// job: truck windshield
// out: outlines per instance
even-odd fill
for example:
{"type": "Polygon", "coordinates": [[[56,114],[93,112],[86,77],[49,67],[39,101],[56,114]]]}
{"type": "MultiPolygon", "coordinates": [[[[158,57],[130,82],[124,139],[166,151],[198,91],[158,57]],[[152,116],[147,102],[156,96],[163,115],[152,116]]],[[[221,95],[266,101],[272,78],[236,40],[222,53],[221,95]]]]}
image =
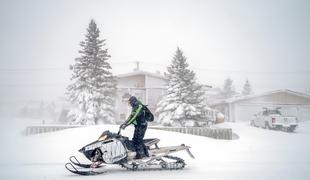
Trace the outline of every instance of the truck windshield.
{"type": "Polygon", "coordinates": [[[270,116],[272,114],[276,114],[281,115],[281,112],[278,110],[270,110],[269,112],[270,116]]]}

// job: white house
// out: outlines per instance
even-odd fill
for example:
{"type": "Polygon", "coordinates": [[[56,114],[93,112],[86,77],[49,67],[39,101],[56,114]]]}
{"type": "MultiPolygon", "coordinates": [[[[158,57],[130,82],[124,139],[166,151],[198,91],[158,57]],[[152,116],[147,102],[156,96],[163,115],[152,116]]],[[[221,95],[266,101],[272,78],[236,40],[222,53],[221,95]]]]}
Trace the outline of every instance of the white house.
{"type": "Polygon", "coordinates": [[[153,73],[142,71],[138,69],[130,73],[117,75],[117,87],[116,110],[116,121],[120,122],[125,120],[127,115],[128,107],[127,103],[130,96],[135,96],[144,104],[148,105],[149,109],[153,112],[155,111],[157,103],[165,92],[165,80],[164,76],[158,73],[153,73]]]}
{"type": "Polygon", "coordinates": [[[216,109],[225,114],[226,121],[233,121],[231,122],[240,121],[250,121],[253,115],[261,111],[263,107],[272,108],[281,107],[281,112],[286,115],[291,115],[297,117],[299,121],[305,121],[310,120],[310,96],[305,94],[293,91],[287,89],[279,90],[268,92],[262,94],[256,95],[251,95],[242,97],[232,98],[215,103],[210,106],[216,109]]]}

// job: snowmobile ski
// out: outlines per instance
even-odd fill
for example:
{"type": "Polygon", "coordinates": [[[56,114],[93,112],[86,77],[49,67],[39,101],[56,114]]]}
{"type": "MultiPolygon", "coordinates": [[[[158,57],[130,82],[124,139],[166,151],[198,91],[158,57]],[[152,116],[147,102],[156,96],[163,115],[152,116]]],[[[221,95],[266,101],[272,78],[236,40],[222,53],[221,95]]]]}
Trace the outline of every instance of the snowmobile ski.
{"type": "MultiPolygon", "coordinates": [[[[69,159],[71,163],[77,166],[84,168],[91,168],[91,165],[93,164],[81,164],[77,159],[75,156],[71,156],[69,159]]],[[[94,168],[99,168],[103,166],[98,166],[94,168]]]]}
{"type": "Polygon", "coordinates": [[[89,170],[91,171],[85,170],[80,170],[75,167],[70,163],[66,163],[65,167],[66,167],[67,170],[75,174],[80,175],[89,176],[102,174],[106,172],[107,171],[97,171],[89,170]]]}

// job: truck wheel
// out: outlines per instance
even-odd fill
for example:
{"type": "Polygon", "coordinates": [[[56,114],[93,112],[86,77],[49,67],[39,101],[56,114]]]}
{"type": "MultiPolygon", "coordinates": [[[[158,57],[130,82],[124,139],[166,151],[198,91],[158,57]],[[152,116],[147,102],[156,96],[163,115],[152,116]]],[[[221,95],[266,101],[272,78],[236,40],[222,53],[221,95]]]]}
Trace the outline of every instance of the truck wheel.
{"type": "Polygon", "coordinates": [[[295,129],[295,127],[289,127],[288,130],[288,132],[293,132],[295,129]]]}
{"type": "Polygon", "coordinates": [[[289,128],[287,127],[282,127],[282,131],[287,132],[289,132],[289,128]]]}
{"type": "Polygon", "coordinates": [[[292,132],[292,128],[290,127],[288,127],[287,130],[287,132],[292,132]]]}

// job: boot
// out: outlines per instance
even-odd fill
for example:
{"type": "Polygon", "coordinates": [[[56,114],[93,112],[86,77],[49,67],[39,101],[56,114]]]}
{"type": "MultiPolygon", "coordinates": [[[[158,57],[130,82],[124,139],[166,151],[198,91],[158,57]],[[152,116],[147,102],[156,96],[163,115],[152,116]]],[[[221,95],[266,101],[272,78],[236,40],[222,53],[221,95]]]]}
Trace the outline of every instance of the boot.
{"type": "Polygon", "coordinates": [[[143,153],[139,152],[141,153],[137,152],[136,153],[135,159],[143,159],[141,158],[145,157],[143,153]]]}
{"type": "Polygon", "coordinates": [[[149,157],[149,154],[148,149],[144,144],[144,147],[143,148],[145,157],[149,157]]]}
{"type": "Polygon", "coordinates": [[[145,157],[146,157],[145,154],[144,149],[141,145],[140,147],[136,149],[136,159],[141,159],[145,157]]]}

